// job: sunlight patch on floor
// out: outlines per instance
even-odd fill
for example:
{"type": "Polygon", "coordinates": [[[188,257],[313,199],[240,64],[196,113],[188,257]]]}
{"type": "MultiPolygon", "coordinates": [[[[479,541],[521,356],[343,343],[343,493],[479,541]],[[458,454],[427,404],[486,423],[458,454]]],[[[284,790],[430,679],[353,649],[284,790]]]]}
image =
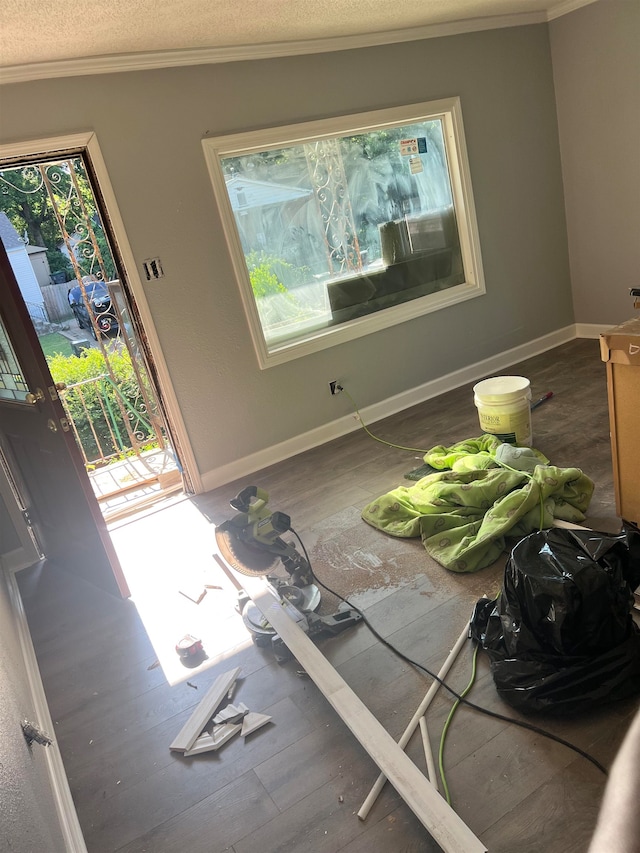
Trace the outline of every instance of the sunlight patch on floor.
{"type": "Polygon", "coordinates": [[[215,542],[214,527],[187,498],[158,505],[154,510],[111,526],[109,531],[131,591],[131,598],[136,605],[169,684],[173,685],[190,679],[197,674],[252,643],[241,617],[235,610],[236,590],[214,561],[215,542]],[[187,666],[175,651],[176,644],[185,634],[191,634],[202,641],[207,658],[196,666],[187,666]],[[222,587],[208,589],[198,605],[186,595],[197,597],[207,586],[222,587]]]}

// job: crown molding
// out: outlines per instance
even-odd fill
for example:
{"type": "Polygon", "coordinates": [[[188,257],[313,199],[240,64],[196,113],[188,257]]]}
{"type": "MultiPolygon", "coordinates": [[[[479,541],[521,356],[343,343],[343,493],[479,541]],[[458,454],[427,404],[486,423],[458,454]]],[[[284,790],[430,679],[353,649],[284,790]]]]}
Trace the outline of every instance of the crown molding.
{"type": "Polygon", "coordinates": [[[597,2],[597,0],[564,0],[561,2],[552,6],[547,10],[546,19],[550,21],[570,13],[584,6],[597,2]]]}
{"type": "MultiPolygon", "coordinates": [[[[0,69],[0,85],[46,79],[223,63],[333,52],[429,39],[487,30],[543,23],[547,22],[547,12],[538,12],[470,19],[399,30],[318,39],[235,46],[156,51],[69,59],[10,66],[0,69]]],[[[593,2],[593,0],[572,0],[572,2],[593,2]]]]}

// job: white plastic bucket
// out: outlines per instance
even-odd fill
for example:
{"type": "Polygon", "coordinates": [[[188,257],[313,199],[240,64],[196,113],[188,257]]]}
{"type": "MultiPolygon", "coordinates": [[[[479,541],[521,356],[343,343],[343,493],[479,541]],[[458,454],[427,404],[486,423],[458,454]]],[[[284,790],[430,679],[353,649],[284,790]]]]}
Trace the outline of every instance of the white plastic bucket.
{"type": "Polygon", "coordinates": [[[478,410],[480,426],[483,432],[495,435],[503,441],[519,446],[532,446],[531,411],[530,404],[531,392],[529,379],[519,376],[499,376],[481,381],[474,386],[474,402],[478,410]]]}

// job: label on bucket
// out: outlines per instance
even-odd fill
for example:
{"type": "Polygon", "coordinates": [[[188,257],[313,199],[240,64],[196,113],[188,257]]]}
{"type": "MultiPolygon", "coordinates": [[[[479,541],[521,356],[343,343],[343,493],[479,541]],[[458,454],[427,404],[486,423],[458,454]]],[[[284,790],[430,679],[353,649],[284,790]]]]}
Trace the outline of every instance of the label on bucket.
{"type": "Polygon", "coordinates": [[[521,407],[518,411],[508,412],[502,412],[480,407],[478,411],[480,426],[483,432],[494,435],[503,441],[521,446],[527,446],[531,444],[531,427],[530,410],[527,403],[526,407],[521,407]]]}

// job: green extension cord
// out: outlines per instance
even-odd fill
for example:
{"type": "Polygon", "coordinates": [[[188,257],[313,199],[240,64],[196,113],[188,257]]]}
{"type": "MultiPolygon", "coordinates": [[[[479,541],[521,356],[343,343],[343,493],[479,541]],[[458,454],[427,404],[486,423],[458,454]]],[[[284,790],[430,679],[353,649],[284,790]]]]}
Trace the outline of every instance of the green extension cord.
{"type": "Polygon", "coordinates": [[[349,399],[353,407],[357,417],[362,427],[369,437],[387,446],[397,449],[419,453],[424,456],[429,450],[402,446],[382,439],[376,436],[368,429],[353,398],[343,386],[337,386],[349,399]]]}
{"type": "Polygon", "coordinates": [[[444,768],[444,747],[447,733],[456,710],[462,699],[464,699],[471,689],[475,681],[477,668],[477,658],[479,646],[475,645],[472,662],[472,673],[469,683],[452,706],[442,731],[439,749],[439,770],[447,803],[451,806],[451,799],[449,790],[446,779],[444,768]]]}

